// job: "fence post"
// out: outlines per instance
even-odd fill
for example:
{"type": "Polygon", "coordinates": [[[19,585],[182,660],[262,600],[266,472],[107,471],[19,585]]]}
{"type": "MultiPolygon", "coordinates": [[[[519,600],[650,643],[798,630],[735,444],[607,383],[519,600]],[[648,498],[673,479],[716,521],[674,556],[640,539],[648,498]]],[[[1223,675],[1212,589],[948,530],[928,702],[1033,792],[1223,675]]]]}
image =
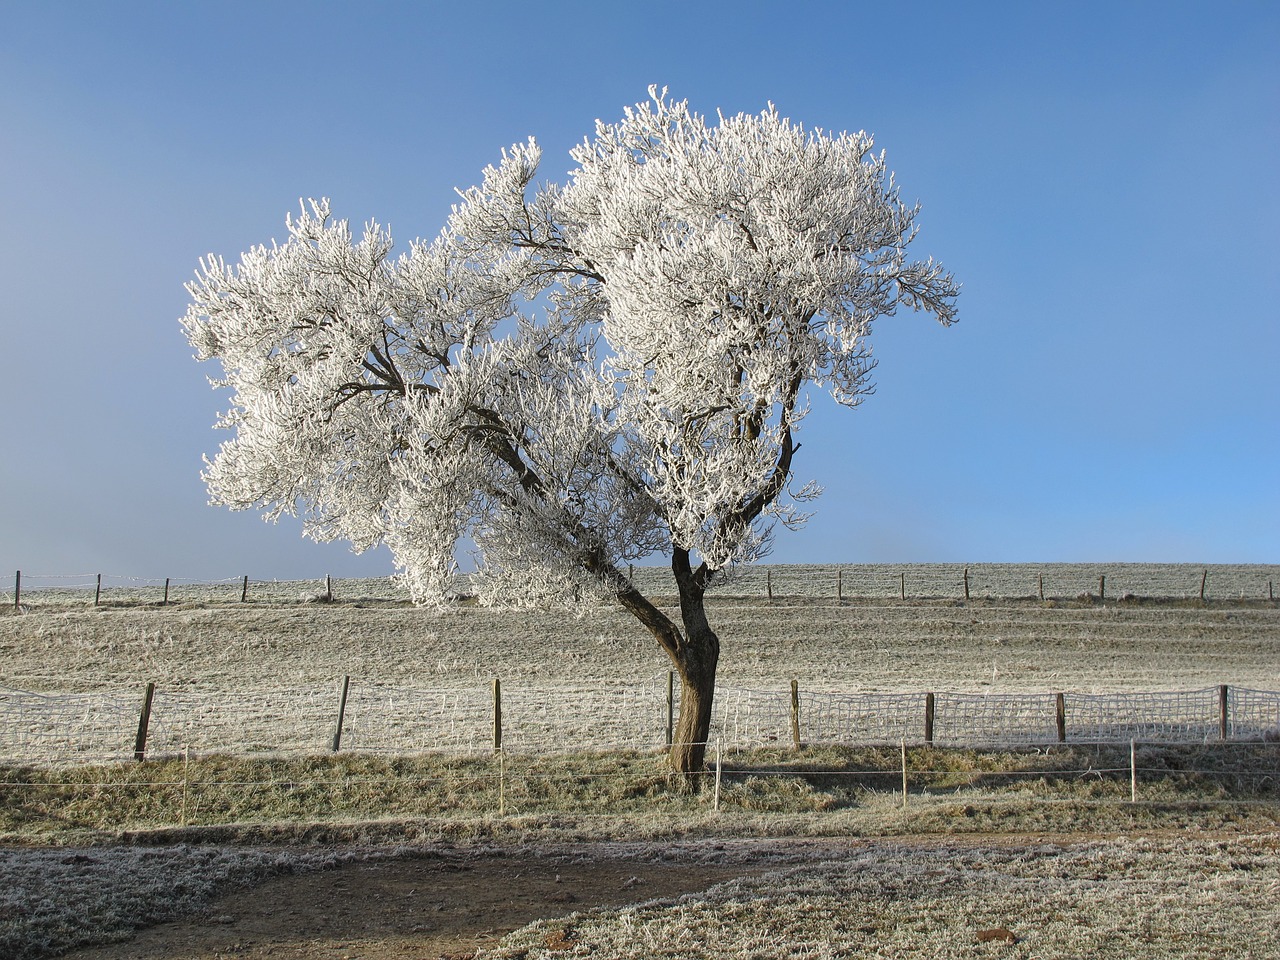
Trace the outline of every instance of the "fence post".
{"type": "Polygon", "coordinates": [[[326,575],[326,583],[325,600],[328,602],[332,602],[334,598],[332,587],[332,580],[331,575],[326,575]]]}
{"type": "Polygon", "coordinates": [[[248,575],[243,575],[242,587],[241,602],[247,602],[248,575]]]}
{"type": "Polygon", "coordinates": [[[499,678],[495,678],[493,682],[493,736],[495,752],[501,753],[502,739],[502,720],[501,687],[499,678]]]}
{"type": "Polygon", "coordinates": [[[965,600],[970,600],[969,575],[969,570],[966,566],[964,569],[963,579],[964,595],[965,600]]]}
{"type": "Polygon", "coordinates": [[[155,687],[155,682],[148,682],[144,695],[135,742],[135,761],[141,761],[145,759],[146,744],[155,687]]]}
{"type": "Polygon", "coordinates": [[[1200,590],[1200,601],[1204,602],[1206,593],[1207,579],[1207,569],[1203,572],[1200,590]]]}
{"type": "Polygon", "coordinates": [[[907,761],[905,745],[905,739],[900,740],[901,758],[902,788],[902,807],[905,811],[908,801],[908,782],[907,761]]]}
{"type": "Polygon", "coordinates": [[[1220,739],[1224,741],[1228,739],[1230,730],[1229,723],[1229,686],[1224,684],[1219,687],[1219,725],[1220,739]]]}
{"type": "Polygon", "coordinates": [[[715,750],[715,779],[714,790],[713,811],[718,813],[720,806],[720,798],[722,771],[721,752],[721,739],[718,737],[716,741],[715,750]]]}
{"type": "Polygon", "coordinates": [[[771,571],[771,570],[766,569],[766,580],[767,598],[772,601],[773,597],[771,571]]]}
{"type": "Polygon", "coordinates": [[[934,740],[935,708],[935,696],[934,692],[927,692],[925,700],[925,731],[924,736],[926,744],[932,745],[934,740]]]}
{"type": "Polygon", "coordinates": [[[102,576],[99,572],[96,579],[95,597],[94,606],[96,607],[100,605],[101,583],[102,576]]]}
{"type": "Polygon", "coordinates": [[[1043,602],[1045,598],[1044,591],[1044,579],[1043,574],[1041,571],[1038,576],[1039,592],[1039,599],[1043,602]]]}
{"type": "Polygon", "coordinates": [[[842,569],[838,568],[837,571],[837,598],[838,602],[842,602],[843,598],[842,583],[842,569]]]}
{"type": "Polygon", "coordinates": [[[1061,743],[1066,743],[1066,721],[1065,696],[1063,692],[1058,692],[1055,696],[1055,705],[1056,721],[1058,741],[1061,743]]]}
{"type": "Polygon", "coordinates": [[[1099,576],[1099,601],[1105,601],[1105,581],[1106,579],[1105,574],[1099,576]]]}
{"type": "Polygon", "coordinates": [[[164,597],[161,605],[166,607],[169,599],[170,583],[170,578],[165,578],[164,597]]]}
{"type": "Polygon", "coordinates": [[[190,751],[189,744],[185,744],[183,748],[183,773],[182,792],[180,825],[186,828],[188,819],[188,798],[190,777],[189,772],[189,767],[190,751]]]}
{"type": "Polygon", "coordinates": [[[17,570],[15,577],[15,589],[14,610],[18,611],[20,607],[21,575],[21,570],[17,570]]]}
{"type": "Polygon", "coordinates": [[[331,745],[332,752],[338,752],[340,747],[350,683],[350,675],[345,675],[340,686],[339,703],[336,723],[331,745]]]}
{"type": "Polygon", "coordinates": [[[666,730],[666,743],[668,748],[672,747],[673,743],[674,717],[674,671],[668,671],[667,697],[666,702],[667,713],[666,730]]]}
{"type": "Polygon", "coordinates": [[[798,680],[794,678],[791,681],[791,730],[794,749],[801,750],[800,720],[799,703],[798,680]]]}
{"type": "Polygon", "coordinates": [[[905,584],[905,571],[900,574],[900,595],[902,600],[905,601],[906,597],[905,584]]]}
{"type": "Polygon", "coordinates": [[[1136,742],[1131,738],[1130,751],[1131,794],[1131,803],[1136,803],[1137,797],[1136,749],[1136,742]]]}

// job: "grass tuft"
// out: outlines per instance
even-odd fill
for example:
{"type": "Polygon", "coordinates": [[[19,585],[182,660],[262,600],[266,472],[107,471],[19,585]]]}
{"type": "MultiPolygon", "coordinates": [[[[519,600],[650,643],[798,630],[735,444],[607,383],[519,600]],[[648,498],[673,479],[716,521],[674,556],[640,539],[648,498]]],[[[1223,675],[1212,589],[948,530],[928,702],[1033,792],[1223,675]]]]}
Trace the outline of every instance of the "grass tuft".
{"type": "Polygon", "coordinates": [[[1237,817],[1266,828],[1280,819],[1280,751],[1273,743],[1142,747],[1136,753],[1139,803],[1131,803],[1129,747],[1066,747],[1023,751],[915,748],[907,750],[908,794],[903,803],[901,753],[897,748],[812,748],[799,751],[772,749],[728,754],[724,763],[717,810],[709,770],[693,786],[669,773],[663,754],[635,752],[484,756],[333,754],[309,756],[210,756],[63,768],[0,767],[0,841],[8,843],[92,843],[148,834],[173,837],[361,836],[367,839],[406,830],[426,836],[569,834],[589,839],[617,831],[644,836],[680,834],[709,819],[717,830],[766,829],[783,821],[805,834],[1061,830],[1109,828],[1120,816],[1149,827],[1180,826],[1194,811],[1214,822],[1237,817]]]}

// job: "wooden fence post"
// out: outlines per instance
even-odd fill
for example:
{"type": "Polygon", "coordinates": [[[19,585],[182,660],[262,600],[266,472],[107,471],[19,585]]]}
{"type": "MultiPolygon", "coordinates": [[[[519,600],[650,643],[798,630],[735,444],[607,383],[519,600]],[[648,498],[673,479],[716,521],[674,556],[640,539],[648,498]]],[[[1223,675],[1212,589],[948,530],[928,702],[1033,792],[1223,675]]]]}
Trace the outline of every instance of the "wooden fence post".
{"type": "Polygon", "coordinates": [[[1066,742],[1066,723],[1065,696],[1063,692],[1058,692],[1055,696],[1055,705],[1056,723],[1058,740],[1061,744],[1066,742]]]}
{"type": "Polygon", "coordinates": [[[495,752],[501,753],[502,741],[502,720],[501,687],[499,678],[495,678],[493,682],[493,739],[495,752]]]}
{"type": "Polygon", "coordinates": [[[794,678],[791,681],[791,730],[794,749],[801,750],[800,719],[798,680],[794,678]]]}
{"type": "Polygon", "coordinates": [[[496,749],[499,767],[499,813],[501,817],[505,817],[505,755],[501,749],[496,749]]]}
{"type": "Polygon", "coordinates": [[[773,598],[771,570],[766,570],[766,580],[767,598],[772,601],[773,598]]]}
{"type": "Polygon", "coordinates": [[[1099,601],[1105,601],[1105,581],[1106,579],[1105,574],[1099,576],[1099,601]]]}
{"type": "Polygon", "coordinates": [[[100,605],[101,584],[102,576],[99,572],[96,578],[95,598],[94,605],[96,607],[100,605]]]}
{"type": "Polygon", "coordinates": [[[166,607],[169,599],[170,585],[170,578],[165,578],[164,597],[161,605],[166,607]]]}
{"type": "Polygon", "coordinates": [[[1219,687],[1219,727],[1220,739],[1224,741],[1228,739],[1230,730],[1229,719],[1229,686],[1224,684],[1219,687]]]}
{"type": "Polygon", "coordinates": [[[964,593],[964,597],[967,601],[970,599],[969,576],[969,571],[967,567],[964,570],[963,581],[964,593]]]}
{"type": "Polygon", "coordinates": [[[904,602],[906,598],[905,583],[905,572],[900,573],[900,597],[904,602]]]}
{"type": "Polygon", "coordinates": [[[146,744],[153,701],[155,682],[148,682],[145,692],[139,720],[135,742],[135,761],[141,761],[145,759],[146,744]]]}
{"type": "Polygon", "coordinates": [[[837,571],[837,598],[838,602],[842,602],[843,598],[842,583],[842,569],[838,568],[837,571]]]}
{"type": "Polygon", "coordinates": [[[1039,592],[1039,599],[1043,602],[1045,598],[1044,591],[1044,579],[1042,571],[1038,576],[1039,592]]]}
{"type": "Polygon", "coordinates": [[[331,575],[326,575],[326,584],[325,601],[332,602],[334,598],[332,587],[332,580],[331,575]]]}
{"type": "Polygon", "coordinates": [[[339,703],[336,722],[331,744],[332,752],[338,752],[340,748],[350,682],[350,675],[345,675],[340,686],[339,703]]]}
{"type": "Polygon", "coordinates": [[[935,713],[935,692],[927,692],[925,702],[925,743],[932,746],[934,739],[935,713]]]}
{"type": "Polygon", "coordinates": [[[248,575],[243,575],[241,601],[242,603],[247,601],[248,575]]]}
{"type": "Polygon", "coordinates": [[[667,698],[666,744],[669,749],[673,744],[674,718],[674,671],[668,671],[667,698]]]}
{"type": "Polygon", "coordinates": [[[1200,590],[1200,601],[1204,602],[1206,593],[1207,577],[1207,569],[1203,572],[1200,590]]]}
{"type": "Polygon", "coordinates": [[[20,607],[21,577],[21,571],[17,570],[15,577],[15,589],[14,610],[18,611],[20,607]]]}
{"type": "Polygon", "coordinates": [[[183,748],[183,774],[181,808],[180,826],[186,827],[188,822],[188,798],[190,777],[189,770],[190,749],[189,744],[185,744],[183,748]]]}

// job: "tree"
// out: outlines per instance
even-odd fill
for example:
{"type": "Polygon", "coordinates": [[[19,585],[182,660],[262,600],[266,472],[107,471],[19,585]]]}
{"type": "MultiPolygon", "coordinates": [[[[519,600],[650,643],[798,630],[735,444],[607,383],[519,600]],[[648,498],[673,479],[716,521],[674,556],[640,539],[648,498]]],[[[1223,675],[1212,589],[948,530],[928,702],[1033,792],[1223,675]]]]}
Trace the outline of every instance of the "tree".
{"type": "Polygon", "coordinates": [[[842,405],[855,406],[870,389],[869,327],[902,304],[952,323],[957,286],[935,262],[908,259],[917,207],[905,206],[870,135],[807,132],[774,110],[708,121],[653,87],[650,101],[629,109],[570,153],[577,166],[564,186],[533,186],[541,155],[534,141],[511,147],[461,199],[435,242],[416,241],[396,259],[389,231],[371,222],[358,240],[322,199],[288,220],[288,240],[248,251],[234,267],[211,255],[200,263],[183,326],[200,359],[218,359],[233,399],[219,423],[233,432],[203,473],[214,503],[303,517],[305,533],[319,540],[347,539],[358,550],[386,543],[415,602],[444,602],[459,543],[475,543],[482,602],[541,603],[606,598],[625,606],[651,632],[681,677],[682,699],[671,764],[686,774],[703,766],[720,647],[703,602],[716,574],[766,555],[775,523],[802,524],[799,506],[818,493],[810,484],[793,490],[793,464],[810,388],[828,390],[842,405]],[[678,623],[641,593],[626,574],[628,563],[656,555],[668,557],[679,598],[678,623]]]}

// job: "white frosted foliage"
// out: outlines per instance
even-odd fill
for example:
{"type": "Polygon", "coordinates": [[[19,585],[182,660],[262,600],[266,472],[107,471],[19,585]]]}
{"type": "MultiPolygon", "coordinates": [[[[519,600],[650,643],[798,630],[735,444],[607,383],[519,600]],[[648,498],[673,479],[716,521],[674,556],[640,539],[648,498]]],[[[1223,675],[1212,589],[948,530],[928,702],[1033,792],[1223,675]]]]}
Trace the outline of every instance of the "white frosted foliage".
{"type": "Polygon", "coordinates": [[[563,186],[534,186],[541,155],[534,141],[511,147],[459,201],[439,237],[394,256],[390,231],[370,223],[359,237],[320,200],[304,205],[283,242],[251,249],[234,265],[209,256],[188,288],[193,302],[182,322],[199,358],[218,360],[231,405],[219,423],[232,432],[204,474],[213,503],[301,516],[311,537],[348,540],[358,549],[387,543],[416,601],[442,600],[460,544],[473,543],[480,560],[482,601],[503,603],[577,602],[624,591],[626,563],[673,550],[687,551],[712,571],[763,556],[773,523],[802,523],[797,506],[818,491],[789,488],[807,391],[821,388],[851,406],[869,389],[871,323],[905,305],[951,322],[956,284],[936,263],[908,258],[916,208],[904,205],[869,135],[810,132],[769,110],[709,122],[653,89],[652,101],[629,109],[571,152],[576,165],[563,186]]]}

